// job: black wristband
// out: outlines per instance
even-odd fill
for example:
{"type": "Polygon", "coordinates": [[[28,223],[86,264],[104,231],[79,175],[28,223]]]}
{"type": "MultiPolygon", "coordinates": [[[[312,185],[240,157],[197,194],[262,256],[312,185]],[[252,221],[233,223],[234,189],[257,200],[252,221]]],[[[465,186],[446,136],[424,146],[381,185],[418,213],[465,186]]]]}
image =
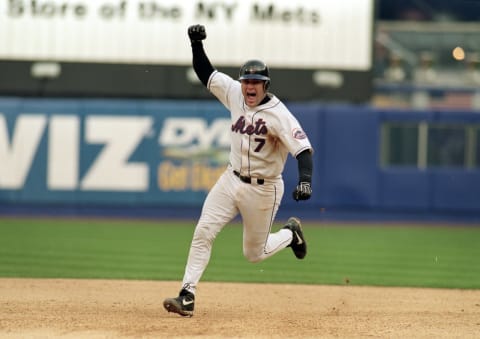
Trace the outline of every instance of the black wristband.
{"type": "Polygon", "coordinates": [[[306,182],[311,183],[312,177],[312,172],[313,166],[312,155],[310,149],[309,149],[300,153],[297,157],[298,164],[299,178],[299,182],[306,182]]]}
{"type": "Polygon", "coordinates": [[[200,46],[198,45],[203,46],[203,44],[202,40],[190,40],[191,42],[191,46],[193,47],[200,46]]]}
{"type": "Polygon", "coordinates": [[[193,68],[201,82],[207,87],[208,80],[210,76],[215,70],[211,64],[206,54],[201,40],[195,40],[191,42],[193,58],[193,68]]]}

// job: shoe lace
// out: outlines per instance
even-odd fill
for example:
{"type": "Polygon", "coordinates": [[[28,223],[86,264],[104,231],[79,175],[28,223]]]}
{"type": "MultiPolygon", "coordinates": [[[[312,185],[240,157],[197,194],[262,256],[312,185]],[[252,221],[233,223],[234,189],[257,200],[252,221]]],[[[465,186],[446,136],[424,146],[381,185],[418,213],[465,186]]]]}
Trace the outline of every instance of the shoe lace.
{"type": "Polygon", "coordinates": [[[189,283],[185,283],[182,287],[183,290],[190,290],[195,288],[189,283]]]}
{"type": "Polygon", "coordinates": [[[194,300],[194,293],[190,292],[190,290],[194,290],[190,284],[186,283],[187,284],[184,284],[179,294],[179,296],[184,296],[187,300],[189,299],[194,300]]]}

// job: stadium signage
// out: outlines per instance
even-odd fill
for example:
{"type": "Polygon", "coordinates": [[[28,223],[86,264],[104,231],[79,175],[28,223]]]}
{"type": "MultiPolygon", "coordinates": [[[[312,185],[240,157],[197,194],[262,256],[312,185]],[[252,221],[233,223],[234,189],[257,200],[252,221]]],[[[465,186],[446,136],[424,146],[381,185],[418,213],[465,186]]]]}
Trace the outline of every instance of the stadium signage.
{"type": "MultiPolygon", "coordinates": [[[[189,12],[180,4],[166,5],[152,1],[144,1],[124,0],[113,3],[108,2],[104,3],[100,1],[97,6],[92,6],[87,2],[80,1],[76,2],[44,0],[8,0],[7,15],[12,18],[20,18],[24,16],[29,16],[33,18],[60,19],[86,19],[92,10],[101,18],[105,19],[120,18],[125,18],[130,10],[136,13],[137,19],[151,19],[160,18],[166,20],[179,20],[189,12]]],[[[291,8],[285,8],[278,4],[263,4],[259,2],[250,3],[250,20],[255,21],[276,21],[286,23],[297,22],[301,24],[320,24],[320,14],[318,10],[304,7],[300,0],[298,6],[291,8]]],[[[193,16],[198,19],[215,20],[223,19],[227,21],[233,21],[240,7],[237,2],[219,1],[198,1],[193,4],[193,16]]]]}
{"type": "Polygon", "coordinates": [[[41,114],[21,114],[17,119],[11,142],[8,141],[8,135],[4,116],[0,114],[0,165],[0,188],[9,189],[21,189],[25,184],[26,178],[31,169],[34,157],[38,153],[43,134],[47,131],[47,146],[48,152],[46,165],[47,177],[47,187],[52,190],[67,190],[74,189],[89,190],[144,191],[148,190],[148,181],[149,169],[145,163],[137,162],[129,162],[128,159],[142,140],[150,131],[152,124],[152,117],[104,116],[87,116],[84,123],[85,129],[84,136],[80,138],[80,120],[78,116],[53,115],[49,117],[41,114]],[[80,139],[86,144],[98,144],[104,146],[81,179],[79,178],[80,160],[80,139]]]}
{"type": "Polygon", "coordinates": [[[159,144],[164,147],[181,147],[190,149],[201,150],[210,149],[216,146],[225,148],[229,148],[230,142],[229,130],[230,128],[230,119],[224,119],[220,118],[216,119],[209,125],[204,118],[190,117],[184,117],[180,118],[172,117],[164,119],[163,127],[159,136],[159,144]]]}
{"type": "Polygon", "coordinates": [[[210,32],[207,44],[209,53],[215,60],[217,65],[237,65],[252,57],[251,50],[268,61],[271,66],[283,68],[325,68],[345,70],[367,70],[371,68],[371,53],[372,25],[374,14],[374,0],[311,1],[307,0],[278,0],[274,2],[266,2],[250,0],[239,1],[113,0],[8,0],[0,2],[0,40],[4,42],[0,46],[0,59],[15,60],[34,60],[39,59],[66,62],[94,62],[175,65],[190,65],[191,57],[186,30],[189,25],[197,23],[205,24],[210,32]],[[278,46],[291,46],[283,53],[278,53],[278,46]]]}
{"type": "Polygon", "coordinates": [[[37,180],[36,185],[45,186],[48,191],[65,191],[146,192],[152,189],[152,183],[157,182],[157,188],[162,191],[208,190],[225,166],[226,158],[223,156],[215,160],[216,155],[228,153],[230,119],[219,118],[214,120],[209,124],[205,118],[193,117],[165,118],[158,131],[154,130],[155,120],[153,116],[87,115],[83,119],[80,115],[52,114],[19,114],[9,127],[5,115],[0,113],[0,190],[20,190],[28,186],[28,176],[36,176],[37,180]],[[43,152],[47,152],[42,166],[33,165],[43,152]],[[216,165],[193,159],[211,156],[216,165]],[[148,155],[142,160],[131,160],[136,153],[148,155]],[[45,173],[45,184],[39,184],[40,173],[45,173]],[[153,147],[156,135],[158,135],[156,150],[148,148],[153,147]],[[153,178],[156,173],[158,179],[153,178]]]}

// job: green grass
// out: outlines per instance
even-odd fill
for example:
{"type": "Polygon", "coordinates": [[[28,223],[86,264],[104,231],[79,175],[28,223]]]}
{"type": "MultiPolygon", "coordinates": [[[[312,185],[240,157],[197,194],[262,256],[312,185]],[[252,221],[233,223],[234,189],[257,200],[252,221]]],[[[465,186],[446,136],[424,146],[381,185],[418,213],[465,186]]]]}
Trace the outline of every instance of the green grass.
{"type": "MultiPolygon", "coordinates": [[[[480,288],[480,227],[389,226],[351,225],[337,225],[327,226],[325,222],[320,225],[308,223],[304,226],[309,252],[305,260],[297,260],[288,248],[263,262],[255,264],[249,263],[242,255],[242,228],[237,224],[228,225],[219,235],[214,245],[211,261],[201,281],[225,281],[279,283],[334,284],[392,286],[444,287],[449,288],[480,288]]],[[[0,219],[0,277],[85,278],[169,280],[182,279],[195,222],[166,222],[91,220],[0,219]]]]}

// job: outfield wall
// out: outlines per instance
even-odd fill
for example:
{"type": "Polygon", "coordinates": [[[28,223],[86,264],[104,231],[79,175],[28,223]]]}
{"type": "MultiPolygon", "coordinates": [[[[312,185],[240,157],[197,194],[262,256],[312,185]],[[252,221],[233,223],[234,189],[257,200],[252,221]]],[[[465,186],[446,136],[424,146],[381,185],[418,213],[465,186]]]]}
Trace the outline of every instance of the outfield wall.
{"type": "MultiPolygon", "coordinates": [[[[226,109],[215,101],[122,100],[1,98],[0,103],[0,213],[29,213],[33,211],[69,211],[72,215],[89,209],[99,214],[108,210],[140,216],[196,216],[207,192],[228,161],[230,123],[226,109]]],[[[289,158],[285,174],[286,191],[281,211],[295,210],[314,218],[368,215],[372,216],[459,217],[480,220],[480,131],[480,114],[475,112],[412,112],[380,110],[362,106],[328,106],[317,103],[292,103],[288,105],[304,126],[315,149],[313,195],[311,200],[300,204],[292,201],[290,192],[296,183],[296,163],[289,158]],[[471,126],[467,135],[470,155],[466,166],[382,165],[382,126],[389,122],[419,124],[438,123],[442,126],[471,126]]]]}

